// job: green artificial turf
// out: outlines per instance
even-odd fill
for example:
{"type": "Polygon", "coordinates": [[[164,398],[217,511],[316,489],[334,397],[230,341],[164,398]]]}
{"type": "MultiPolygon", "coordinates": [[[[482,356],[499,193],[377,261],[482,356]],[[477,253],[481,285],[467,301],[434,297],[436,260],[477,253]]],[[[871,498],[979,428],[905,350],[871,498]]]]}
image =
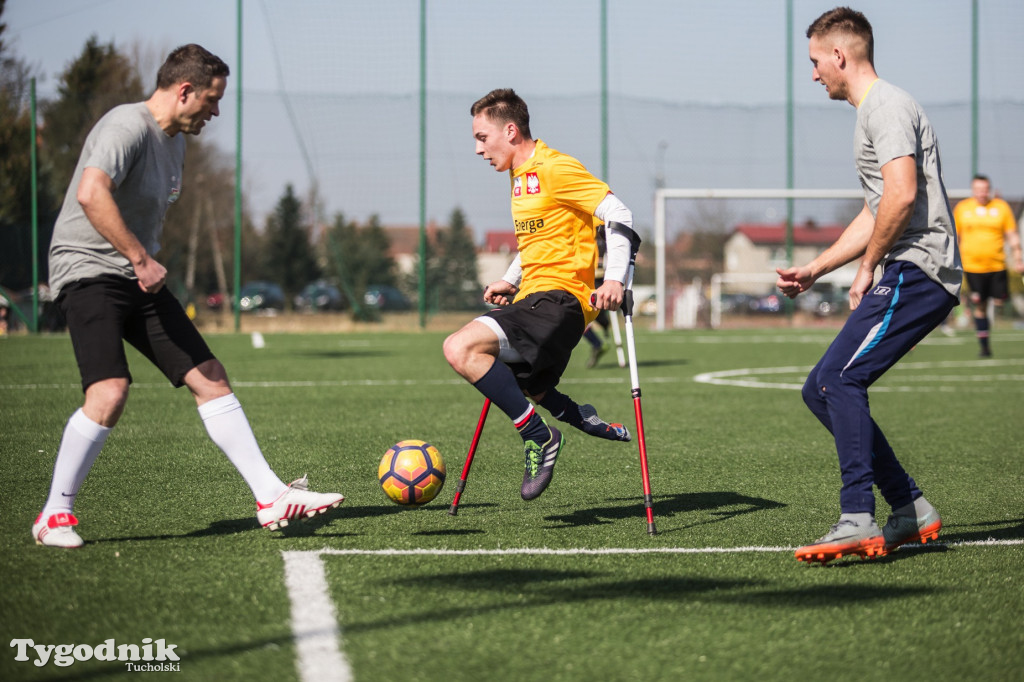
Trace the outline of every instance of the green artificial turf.
{"type": "MultiPolygon", "coordinates": [[[[252,497],[236,472],[206,436],[187,390],[172,390],[159,373],[131,350],[134,385],[126,411],[81,490],[75,510],[86,546],[73,552],[35,546],[28,531],[45,498],[63,425],[82,400],[70,343],[65,336],[0,337],[0,548],[6,581],[0,599],[0,641],[28,638],[39,644],[141,643],[144,637],[178,646],[181,680],[299,679],[284,553],[305,552],[324,569],[341,652],[356,680],[636,680],[859,679],[1018,680],[1024,665],[1024,450],[1019,433],[1024,402],[1024,332],[996,330],[994,360],[978,362],[972,336],[928,338],[878,383],[871,393],[871,410],[903,462],[945,521],[939,545],[907,548],[879,560],[842,559],[823,567],[797,563],[791,550],[822,535],[838,516],[839,470],[831,438],[803,405],[797,387],[834,335],[834,330],[637,332],[640,378],[657,536],[647,535],[637,444],[600,441],[569,428],[550,489],[532,503],[521,501],[522,446],[507,418],[492,406],[457,517],[447,514],[483,400],[446,366],[438,333],[266,335],[266,348],[254,349],[247,335],[210,335],[270,464],[286,482],[307,474],[314,489],[341,491],[348,499],[331,519],[272,534],[257,527],[252,497]],[[432,442],[447,460],[448,480],[438,499],[420,509],[404,509],[387,500],[375,480],[379,459],[391,444],[410,437],[432,442]],[[695,376],[746,369],[743,386],[699,383],[695,376]]],[[[584,369],[588,348],[580,346],[560,389],[636,431],[628,374],[608,354],[594,371],[584,369]]],[[[0,680],[131,677],[124,663],[91,660],[63,667],[14,660],[15,647],[0,654],[0,680]]],[[[879,499],[879,523],[889,511],[879,499]]]]}

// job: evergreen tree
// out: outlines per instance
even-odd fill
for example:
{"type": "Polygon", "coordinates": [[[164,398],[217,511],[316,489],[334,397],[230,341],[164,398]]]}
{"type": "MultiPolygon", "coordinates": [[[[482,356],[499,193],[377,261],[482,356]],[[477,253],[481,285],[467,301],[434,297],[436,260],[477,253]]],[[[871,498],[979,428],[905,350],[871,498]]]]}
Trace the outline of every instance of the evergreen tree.
{"type": "Polygon", "coordinates": [[[365,228],[360,231],[360,240],[364,274],[366,286],[373,285],[396,286],[396,263],[389,253],[390,249],[390,240],[382,226],[377,215],[373,215],[365,228]]]}
{"type": "Polygon", "coordinates": [[[116,105],[145,100],[145,95],[138,71],[128,58],[117,51],[113,44],[100,45],[96,36],[91,36],[80,54],[61,75],[57,100],[43,104],[42,110],[44,123],[41,139],[40,161],[47,165],[54,178],[54,184],[61,188],[62,196],[72,176],[86,136],[99,119],[116,105]]]}
{"type": "MultiPolygon", "coordinates": [[[[423,285],[422,294],[425,298],[427,309],[434,311],[441,309],[444,305],[441,292],[444,275],[442,262],[438,254],[438,234],[432,239],[428,233],[425,243],[425,266],[424,270],[425,278],[423,285]]],[[[412,271],[406,274],[403,282],[405,291],[414,295],[417,300],[421,293],[420,272],[421,254],[417,251],[412,271]]]]}
{"type": "Polygon", "coordinates": [[[438,283],[441,308],[449,310],[469,310],[481,307],[481,295],[482,289],[478,279],[476,247],[462,211],[457,208],[451,213],[448,229],[439,233],[438,240],[439,281],[438,283]]]}
{"type": "Polygon", "coordinates": [[[390,241],[377,216],[372,216],[368,224],[361,228],[354,222],[346,220],[342,213],[337,213],[327,236],[331,268],[336,274],[344,294],[352,305],[354,314],[361,319],[374,319],[374,311],[364,307],[363,296],[370,285],[396,286],[396,265],[394,259],[389,255],[390,241]]]}
{"type": "MultiPolygon", "coordinates": [[[[11,289],[22,289],[32,285],[32,192],[30,92],[31,69],[20,59],[8,52],[2,38],[7,26],[0,22],[0,284],[11,289]]],[[[42,171],[37,176],[38,226],[38,250],[36,256],[41,282],[47,279],[46,261],[57,198],[64,191],[56,189],[51,178],[42,171]]],[[[0,17],[3,12],[4,1],[0,0],[0,17]]]]}
{"type": "Polygon", "coordinates": [[[319,274],[310,241],[309,228],[303,222],[301,203],[294,193],[293,186],[289,184],[274,211],[267,219],[265,260],[263,270],[263,275],[281,286],[289,299],[308,283],[318,278],[319,274]]]}

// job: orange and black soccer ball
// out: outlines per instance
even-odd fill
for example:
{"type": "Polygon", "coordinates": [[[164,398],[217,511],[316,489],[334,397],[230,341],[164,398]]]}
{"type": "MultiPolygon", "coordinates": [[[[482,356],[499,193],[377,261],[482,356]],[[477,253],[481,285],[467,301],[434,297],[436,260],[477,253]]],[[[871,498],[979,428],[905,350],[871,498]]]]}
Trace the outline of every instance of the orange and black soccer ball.
{"type": "Polygon", "coordinates": [[[446,477],[445,464],[437,448],[423,440],[404,440],[390,447],[380,461],[378,472],[379,483],[384,492],[392,501],[405,506],[419,506],[427,503],[436,497],[442,488],[446,477]]]}

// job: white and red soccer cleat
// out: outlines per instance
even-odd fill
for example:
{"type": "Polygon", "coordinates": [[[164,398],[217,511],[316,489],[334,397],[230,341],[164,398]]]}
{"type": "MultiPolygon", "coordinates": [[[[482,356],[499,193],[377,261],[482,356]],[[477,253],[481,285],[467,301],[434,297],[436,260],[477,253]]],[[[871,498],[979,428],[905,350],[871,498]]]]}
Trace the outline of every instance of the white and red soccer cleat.
{"type": "Polygon", "coordinates": [[[309,518],[338,507],[344,499],[343,495],[336,493],[317,493],[309,490],[306,476],[292,482],[286,491],[270,504],[257,503],[257,517],[261,526],[273,531],[286,527],[291,520],[309,518]]]}
{"type": "Polygon", "coordinates": [[[37,518],[32,528],[32,535],[38,545],[67,548],[80,548],[84,543],[73,527],[78,524],[77,518],[72,513],[64,513],[52,514],[44,520],[41,513],[37,518]]]}

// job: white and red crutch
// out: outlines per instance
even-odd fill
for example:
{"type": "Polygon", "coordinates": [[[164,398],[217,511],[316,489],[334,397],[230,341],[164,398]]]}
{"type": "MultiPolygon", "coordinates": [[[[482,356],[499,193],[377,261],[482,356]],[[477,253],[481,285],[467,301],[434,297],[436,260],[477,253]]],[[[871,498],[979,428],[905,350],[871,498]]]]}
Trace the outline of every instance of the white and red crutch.
{"type": "Polygon", "coordinates": [[[631,385],[631,393],[634,405],[644,498],[648,534],[653,536],[657,533],[653,517],[653,500],[651,491],[644,426],[641,403],[641,390],[639,384],[632,317],[634,302],[632,288],[636,256],[642,239],[634,232],[630,233],[630,257],[622,306],[631,385]]]}

